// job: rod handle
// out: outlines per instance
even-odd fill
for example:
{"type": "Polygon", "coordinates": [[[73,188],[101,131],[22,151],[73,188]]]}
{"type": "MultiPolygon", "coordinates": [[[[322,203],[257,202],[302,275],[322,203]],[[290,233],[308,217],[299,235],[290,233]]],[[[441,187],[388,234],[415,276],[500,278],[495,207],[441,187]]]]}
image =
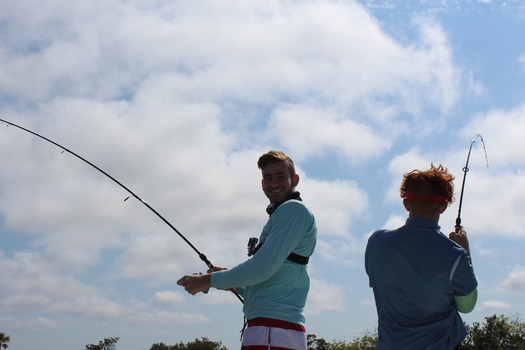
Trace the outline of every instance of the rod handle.
{"type": "Polygon", "coordinates": [[[455,232],[458,233],[461,229],[461,219],[459,216],[456,220],[455,228],[455,232]]]}

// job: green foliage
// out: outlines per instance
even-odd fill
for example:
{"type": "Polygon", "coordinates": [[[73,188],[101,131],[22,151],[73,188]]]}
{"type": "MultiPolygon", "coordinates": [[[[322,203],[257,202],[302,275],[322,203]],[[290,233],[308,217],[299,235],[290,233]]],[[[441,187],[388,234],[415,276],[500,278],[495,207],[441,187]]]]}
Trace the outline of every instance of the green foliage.
{"type": "Polygon", "coordinates": [[[308,350],[377,350],[377,331],[372,332],[365,332],[362,336],[355,338],[352,342],[339,341],[327,342],[322,338],[317,338],[315,334],[308,335],[307,340],[308,350]]]}
{"type": "Polygon", "coordinates": [[[2,332],[0,332],[0,349],[6,349],[8,346],[9,341],[10,343],[10,337],[4,333],[2,332]]]}
{"type": "Polygon", "coordinates": [[[331,347],[331,350],[377,350],[378,335],[376,329],[372,332],[365,332],[362,336],[355,338],[352,342],[348,343],[342,343],[338,344],[334,347],[331,347]]]}
{"type": "MultiPolygon", "coordinates": [[[[471,325],[466,325],[468,332],[467,336],[457,349],[462,350],[525,350],[525,322],[521,320],[518,315],[511,317],[503,315],[493,315],[485,318],[485,322],[482,324],[475,322],[471,325]]],[[[307,335],[307,350],[376,350],[378,338],[377,329],[372,332],[368,331],[350,342],[336,340],[329,342],[322,338],[317,338],[316,334],[311,334],[307,335]]],[[[187,343],[180,342],[174,345],[167,345],[163,343],[159,343],[153,344],[149,350],[229,350],[220,342],[211,341],[207,338],[203,337],[187,343]]],[[[86,345],[85,350],[114,350],[119,337],[106,338],[97,345],[92,344],[86,345]]],[[[7,348],[10,340],[9,336],[0,331],[0,350],[7,348]]]]}
{"type": "MultiPolygon", "coordinates": [[[[521,321],[518,316],[510,317],[503,315],[486,317],[484,323],[475,322],[471,325],[467,325],[468,335],[459,346],[458,350],[525,350],[525,322],[521,321]]],[[[378,337],[376,329],[375,331],[366,333],[350,342],[340,341],[327,342],[321,338],[318,339],[315,335],[308,335],[308,350],[376,350],[378,337]]]]}
{"type": "Polygon", "coordinates": [[[229,350],[223,346],[221,341],[217,342],[211,341],[206,337],[202,337],[200,340],[196,339],[193,341],[185,344],[181,342],[177,344],[173,345],[167,345],[163,343],[159,343],[153,344],[150,350],[229,350]]]}
{"type": "Polygon", "coordinates": [[[97,345],[92,344],[86,345],[85,350],[115,350],[115,348],[117,341],[121,338],[117,337],[109,337],[111,338],[106,338],[97,345]]]}
{"type": "Polygon", "coordinates": [[[315,334],[308,334],[307,337],[307,350],[329,350],[329,343],[322,338],[317,338],[315,334]]]}
{"type": "Polygon", "coordinates": [[[485,318],[485,322],[482,326],[479,322],[474,322],[472,326],[467,325],[468,334],[464,341],[459,346],[459,350],[474,350],[478,349],[497,350],[525,350],[525,323],[516,316],[511,318],[504,315],[493,315],[485,318]]]}

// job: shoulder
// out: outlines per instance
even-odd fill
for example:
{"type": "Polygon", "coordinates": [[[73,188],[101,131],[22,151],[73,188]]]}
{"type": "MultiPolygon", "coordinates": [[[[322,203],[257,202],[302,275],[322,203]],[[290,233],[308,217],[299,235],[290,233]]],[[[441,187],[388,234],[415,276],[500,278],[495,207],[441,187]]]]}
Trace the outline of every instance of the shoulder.
{"type": "Polygon", "coordinates": [[[368,241],[373,240],[386,239],[392,236],[397,230],[381,229],[374,231],[370,236],[368,241]]]}
{"type": "Polygon", "coordinates": [[[382,229],[381,230],[377,230],[375,231],[369,236],[367,244],[367,250],[368,250],[373,246],[377,246],[375,245],[381,244],[381,242],[388,238],[388,235],[392,233],[391,232],[390,230],[382,229]]]}
{"type": "Polygon", "coordinates": [[[316,230],[317,225],[316,220],[312,212],[305,206],[303,202],[295,200],[289,200],[278,207],[276,211],[270,216],[268,223],[269,227],[273,227],[275,229],[279,228],[285,230],[304,230],[309,231],[316,230]]]}
{"type": "Polygon", "coordinates": [[[309,208],[304,204],[304,202],[296,200],[289,200],[279,206],[275,213],[283,214],[288,215],[297,215],[312,216],[313,218],[313,215],[309,208]]]}

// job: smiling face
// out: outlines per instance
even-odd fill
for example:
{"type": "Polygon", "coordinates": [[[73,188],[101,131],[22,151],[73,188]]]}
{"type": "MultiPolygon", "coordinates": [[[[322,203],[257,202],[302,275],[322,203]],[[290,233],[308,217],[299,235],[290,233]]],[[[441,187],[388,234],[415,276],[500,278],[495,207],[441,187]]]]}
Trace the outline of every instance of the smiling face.
{"type": "Polygon", "coordinates": [[[290,170],[286,163],[282,161],[267,164],[262,170],[262,189],[265,194],[272,204],[279,204],[287,200],[291,192],[297,185],[299,181],[299,177],[297,174],[291,175],[290,170]]]}

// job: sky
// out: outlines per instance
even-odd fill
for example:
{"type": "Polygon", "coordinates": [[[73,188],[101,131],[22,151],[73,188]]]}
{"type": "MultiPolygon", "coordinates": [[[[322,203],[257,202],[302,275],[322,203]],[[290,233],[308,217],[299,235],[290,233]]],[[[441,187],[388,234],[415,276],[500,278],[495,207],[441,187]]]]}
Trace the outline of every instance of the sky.
{"type": "MultiPolygon", "coordinates": [[[[456,200],[438,221],[444,234],[453,230],[467,155],[471,148],[461,213],[462,223],[469,234],[474,268],[479,282],[479,298],[475,311],[462,317],[469,324],[494,314],[525,316],[525,215],[525,43],[519,33],[525,33],[525,5],[520,1],[367,1],[323,0],[245,1],[109,0],[104,2],[53,0],[0,1],[0,118],[37,132],[75,152],[113,176],[164,217],[216,266],[232,267],[245,260],[248,237],[257,237],[267,218],[256,159],[270,149],[283,150],[294,158],[300,178],[298,190],[318,221],[318,244],[310,262],[311,289],[305,312],[307,332],[325,340],[349,341],[376,327],[376,310],[362,261],[367,240],[373,230],[402,226],[407,216],[398,195],[403,173],[443,163],[456,177],[456,200]]],[[[214,290],[192,297],[175,283],[182,275],[206,271],[206,266],[178,234],[136,198],[127,199],[129,193],[99,171],[52,144],[12,126],[0,127],[0,330],[11,336],[10,350],[82,349],[110,337],[120,337],[116,349],[148,349],[155,343],[176,344],[206,337],[231,349],[237,349],[243,322],[242,305],[232,293],[214,290]]]]}

